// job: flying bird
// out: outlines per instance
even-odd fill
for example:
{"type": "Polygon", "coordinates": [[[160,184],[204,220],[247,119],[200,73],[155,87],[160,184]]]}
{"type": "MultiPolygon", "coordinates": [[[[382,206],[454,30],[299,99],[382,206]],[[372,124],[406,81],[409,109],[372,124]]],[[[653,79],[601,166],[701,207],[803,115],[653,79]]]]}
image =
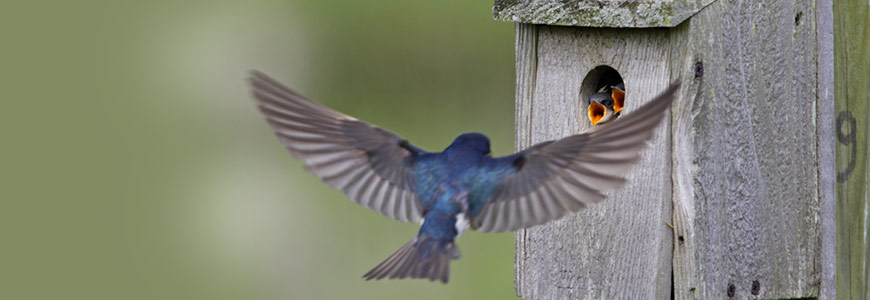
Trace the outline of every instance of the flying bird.
{"type": "Polygon", "coordinates": [[[366,280],[388,278],[419,278],[448,282],[449,263],[460,256],[455,240],[467,228],[487,232],[513,231],[552,221],[605,199],[604,193],[625,184],[624,174],[638,161],[640,153],[669,108],[679,84],[674,84],[647,104],[625,117],[598,126],[592,131],[538,144],[510,156],[491,157],[489,139],[481,133],[466,133],[459,136],[442,152],[430,152],[419,148],[397,135],[309,100],[260,72],[254,71],[249,78],[257,104],[276,134],[292,155],[304,162],[308,171],[319,177],[329,186],[340,190],[351,200],[393,219],[421,224],[419,233],[393,254],[363,276],[366,280]]]}

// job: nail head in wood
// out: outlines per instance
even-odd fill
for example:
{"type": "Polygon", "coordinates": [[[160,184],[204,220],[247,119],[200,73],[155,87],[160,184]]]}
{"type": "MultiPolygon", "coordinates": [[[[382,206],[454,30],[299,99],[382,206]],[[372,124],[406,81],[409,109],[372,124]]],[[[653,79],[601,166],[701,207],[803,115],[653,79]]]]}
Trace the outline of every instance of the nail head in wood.
{"type": "Polygon", "coordinates": [[[752,295],[759,295],[760,291],[760,283],[758,280],[754,280],[752,283],[751,290],[752,295]]]}

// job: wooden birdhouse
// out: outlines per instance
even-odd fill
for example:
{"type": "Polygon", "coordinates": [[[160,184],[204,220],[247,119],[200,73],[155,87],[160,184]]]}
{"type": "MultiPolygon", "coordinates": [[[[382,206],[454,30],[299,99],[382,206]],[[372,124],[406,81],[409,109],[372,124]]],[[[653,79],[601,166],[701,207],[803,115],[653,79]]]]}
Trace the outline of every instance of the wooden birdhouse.
{"type": "Polygon", "coordinates": [[[832,36],[822,34],[831,28],[830,1],[746,1],[735,3],[715,0],[625,1],[496,0],[494,18],[516,23],[516,149],[589,130],[588,99],[592,94],[619,83],[625,86],[623,115],[629,114],[675,81],[682,84],[669,118],[662,124],[623,188],[611,192],[604,202],[552,223],[516,232],[516,293],[525,299],[680,299],[815,298],[829,291],[833,276],[834,130],[832,56],[828,50],[833,43],[832,36]]]}

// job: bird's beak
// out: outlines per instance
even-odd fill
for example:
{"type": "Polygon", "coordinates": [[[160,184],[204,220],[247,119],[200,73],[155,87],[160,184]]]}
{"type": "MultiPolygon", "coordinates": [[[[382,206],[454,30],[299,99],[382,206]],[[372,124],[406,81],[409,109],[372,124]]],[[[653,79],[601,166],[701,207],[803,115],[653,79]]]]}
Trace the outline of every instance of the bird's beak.
{"type": "Polygon", "coordinates": [[[601,121],[606,115],[606,110],[605,106],[595,102],[589,104],[588,109],[588,116],[593,125],[595,125],[601,121]]]}
{"type": "Polygon", "coordinates": [[[612,95],[611,95],[614,101],[614,112],[617,113],[621,111],[623,109],[624,105],[624,100],[625,92],[622,90],[618,90],[620,89],[613,88],[612,91],[612,95]]]}

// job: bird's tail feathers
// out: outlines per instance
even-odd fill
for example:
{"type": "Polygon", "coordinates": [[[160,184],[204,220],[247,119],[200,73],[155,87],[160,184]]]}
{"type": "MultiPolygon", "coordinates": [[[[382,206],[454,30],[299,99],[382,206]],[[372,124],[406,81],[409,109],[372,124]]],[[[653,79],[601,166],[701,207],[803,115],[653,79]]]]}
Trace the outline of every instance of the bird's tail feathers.
{"type": "Polygon", "coordinates": [[[450,260],[459,258],[460,254],[453,239],[441,239],[432,237],[418,236],[408,242],[388,258],[367,273],[362,277],[367,280],[388,278],[392,279],[415,278],[427,279],[431,281],[440,280],[446,284],[448,280],[450,260]]]}

